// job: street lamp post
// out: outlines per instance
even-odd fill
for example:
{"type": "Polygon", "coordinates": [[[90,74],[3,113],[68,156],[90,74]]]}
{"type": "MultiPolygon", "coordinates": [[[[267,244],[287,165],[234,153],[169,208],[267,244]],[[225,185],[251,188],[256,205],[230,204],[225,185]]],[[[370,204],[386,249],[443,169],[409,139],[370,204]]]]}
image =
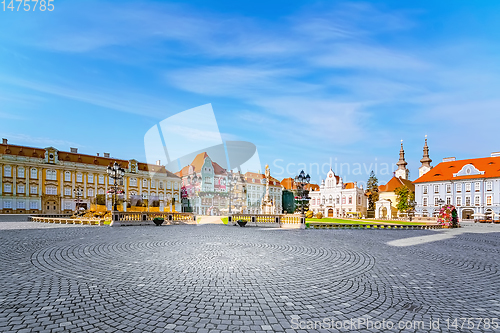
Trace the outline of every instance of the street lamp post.
{"type": "Polygon", "coordinates": [[[125,171],[116,161],[112,166],[108,166],[107,168],[107,172],[110,178],[114,180],[113,188],[114,186],[114,211],[117,211],[117,198],[116,198],[118,187],[118,181],[124,178],[125,171]]]}
{"type": "Polygon", "coordinates": [[[409,219],[411,223],[413,217],[415,213],[416,201],[414,200],[410,200],[409,203],[409,219]]]}
{"type": "MultiPolygon", "coordinates": [[[[197,177],[196,173],[189,178],[188,178],[190,182],[192,185],[194,194],[196,194],[196,187],[198,180],[202,178],[201,177],[199,178],[197,177]]],[[[189,206],[189,192],[188,194],[188,208],[189,206]]],[[[193,205],[193,211],[194,209],[196,205],[193,205]]],[[[200,204],[201,202],[201,197],[200,199],[200,204]]],[[[198,212],[195,213],[198,214],[198,212]]]]}
{"type": "Polygon", "coordinates": [[[308,199],[304,197],[305,190],[304,192],[304,186],[310,183],[310,177],[308,173],[307,176],[303,170],[302,170],[299,175],[295,177],[295,183],[297,187],[297,189],[299,193],[299,197],[301,204],[301,214],[304,215],[304,201],[308,199]]]}

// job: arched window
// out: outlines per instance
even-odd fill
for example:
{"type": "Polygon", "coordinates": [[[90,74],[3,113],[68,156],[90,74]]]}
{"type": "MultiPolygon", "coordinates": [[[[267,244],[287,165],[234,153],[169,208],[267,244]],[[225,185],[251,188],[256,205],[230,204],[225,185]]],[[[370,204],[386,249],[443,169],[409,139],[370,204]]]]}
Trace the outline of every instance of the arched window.
{"type": "Polygon", "coordinates": [[[333,198],[330,194],[329,199],[329,203],[332,204],[333,202],[333,198]]]}
{"type": "Polygon", "coordinates": [[[17,177],[20,178],[24,178],[25,175],[25,171],[24,167],[18,167],[17,172],[17,177]]]}
{"type": "Polygon", "coordinates": [[[8,165],[4,167],[4,176],[7,177],[11,177],[12,171],[11,166],[8,165]]]}
{"type": "Polygon", "coordinates": [[[64,180],[67,181],[71,181],[71,172],[69,171],[65,171],[65,173],[64,180]]]}
{"type": "Polygon", "coordinates": [[[342,204],[346,204],[346,198],[344,195],[342,198],[342,204]]]}
{"type": "Polygon", "coordinates": [[[340,197],[338,194],[336,198],[336,203],[339,204],[340,204],[340,197]]]}
{"type": "Polygon", "coordinates": [[[31,171],[31,178],[33,179],[37,179],[37,170],[36,168],[32,168],[31,171]]]}
{"type": "Polygon", "coordinates": [[[349,204],[352,204],[353,200],[352,202],[352,196],[349,196],[349,204]]]}
{"type": "Polygon", "coordinates": [[[323,195],[322,199],[322,203],[325,204],[325,198],[323,195]]]}

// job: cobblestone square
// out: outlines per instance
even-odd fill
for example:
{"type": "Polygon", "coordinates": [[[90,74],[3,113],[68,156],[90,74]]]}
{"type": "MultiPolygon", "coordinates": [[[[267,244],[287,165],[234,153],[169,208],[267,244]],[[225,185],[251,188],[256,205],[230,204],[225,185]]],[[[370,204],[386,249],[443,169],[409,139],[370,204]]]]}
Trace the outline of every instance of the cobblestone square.
{"type": "Polygon", "coordinates": [[[378,332],[424,332],[429,331],[494,332],[494,318],[500,318],[499,243],[500,227],[492,225],[469,225],[457,230],[284,230],[276,229],[244,228],[216,225],[111,228],[107,227],[45,225],[28,222],[11,223],[1,222],[0,227],[1,251],[0,298],[2,309],[0,316],[0,332],[316,332],[325,331],[378,332]],[[317,323],[345,321],[367,324],[330,329],[317,323]],[[463,323],[459,318],[481,318],[482,326],[478,326],[478,320],[463,323]],[[424,323],[411,328],[397,327],[402,323],[424,323]],[[395,324],[392,329],[378,326],[382,321],[395,324]]]}

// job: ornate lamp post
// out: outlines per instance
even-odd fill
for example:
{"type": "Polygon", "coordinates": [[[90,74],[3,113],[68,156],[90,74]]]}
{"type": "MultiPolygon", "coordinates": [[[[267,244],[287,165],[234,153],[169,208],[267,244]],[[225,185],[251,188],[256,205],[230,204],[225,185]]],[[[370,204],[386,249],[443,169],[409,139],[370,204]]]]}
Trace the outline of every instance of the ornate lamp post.
{"type": "MultiPolygon", "coordinates": [[[[188,180],[190,183],[192,185],[194,194],[196,194],[196,187],[199,180],[201,180],[201,177],[197,177],[196,173],[190,177],[188,177],[188,180]]],[[[188,208],[189,206],[189,198],[190,196],[188,191],[188,193],[188,208]]],[[[194,203],[193,207],[193,211],[196,205],[194,203]]],[[[197,212],[196,212],[197,214],[199,213],[197,212]]],[[[200,199],[201,201],[201,196],[200,199]]]]}
{"type": "Polygon", "coordinates": [[[232,204],[231,201],[233,193],[234,186],[237,184],[238,180],[238,176],[232,171],[231,170],[228,174],[228,179],[227,184],[229,187],[229,210],[228,212],[231,216],[232,212],[231,209],[232,204]]]}
{"type": "Polygon", "coordinates": [[[112,166],[108,166],[107,168],[107,172],[110,178],[114,180],[113,188],[114,186],[114,211],[117,211],[117,201],[116,197],[118,188],[118,180],[119,180],[123,179],[125,172],[125,171],[116,161],[112,166]]]}
{"type": "Polygon", "coordinates": [[[78,187],[74,189],[73,192],[75,194],[76,198],[76,209],[77,213],[79,211],[80,203],[80,197],[84,196],[83,195],[83,189],[80,187],[78,187]]]}
{"type": "Polygon", "coordinates": [[[304,215],[304,201],[308,200],[304,196],[305,191],[304,190],[305,185],[310,184],[310,177],[308,173],[307,176],[303,170],[302,170],[299,175],[295,177],[295,184],[296,184],[299,196],[299,199],[301,203],[301,214],[304,215]]]}
{"type": "Polygon", "coordinates": [[[408,209],[409,215],[409,219],[411,223],[413,217],[415,213],[415,209],[416,205],[417,204],[415,200],[410,200],[408,204],[409,204],[409,211],[408,209]]]}

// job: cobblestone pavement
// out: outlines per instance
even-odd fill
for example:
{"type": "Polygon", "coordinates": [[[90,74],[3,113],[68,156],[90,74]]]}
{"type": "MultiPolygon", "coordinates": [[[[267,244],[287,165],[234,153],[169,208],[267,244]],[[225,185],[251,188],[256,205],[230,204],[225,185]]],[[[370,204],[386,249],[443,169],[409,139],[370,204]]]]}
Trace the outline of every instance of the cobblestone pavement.
{"type": "Polygon", "coordinates": [[[0,223],[0,305],[0,332],[48,331],[83,332],[326,332],[329,324],[344,325],[340,332],[426,332],[430,331],[479,332],[495,332],[492,318],[500,318],[499,239],[500,227],[469,226],[459,231],[407,230],[290,230],[247,228],[219,225],[142,227],[50,226],[28,222],[19,224],[0,223]],[[462,325],[461,317],[488,319],[490,324],[478,327],[478,321],[462,325]],[[446,326],[457,317],[458,328],[446,326]],[[411,329],[400,329],[402,323],[417,326],[411,329]],[[429,327],[430,320],[434,321],[435,329],[429,327]],[[440,239],[435,235],[446,235],[440,239]]]}

